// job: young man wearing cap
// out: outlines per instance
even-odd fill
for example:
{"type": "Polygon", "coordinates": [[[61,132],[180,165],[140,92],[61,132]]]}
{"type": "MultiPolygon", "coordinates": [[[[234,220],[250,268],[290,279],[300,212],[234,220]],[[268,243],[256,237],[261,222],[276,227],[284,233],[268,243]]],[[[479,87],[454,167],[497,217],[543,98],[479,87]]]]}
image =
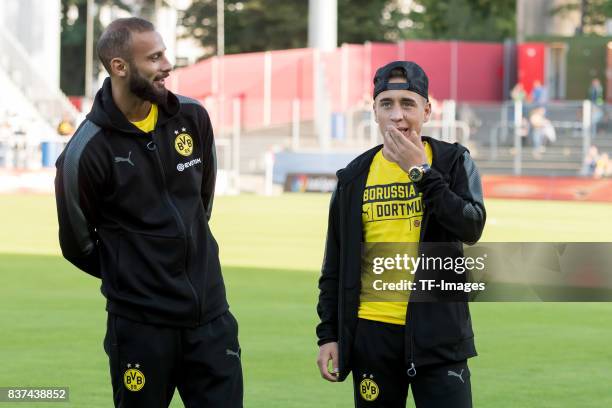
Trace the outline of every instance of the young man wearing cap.
{"type": "Polygon", "coordinates": [[[126,18],[113,21],[102,34],[97,45],[98,56],[110,75],[96,95],[92,109],[57,161],[56,194],[62,252],[66,259],[87,273],[101,279],[101,290],[106,299],[107,325],[104,349],[108,355],[115,407],[167,408],[177,388],[186,407],[242,408],[243,386],[237,323],[229,310],[218,255],[218,246],[209,227],[215,185],[216,165],[213,130],[207,112],[197,101],[172,93],[165,88],[165,79],[173,68],[166,57],[163,40],[150,22],[139,18],[126,18]]]}
{"type": "Polygon", "coordinates": [[[320,292],[317,310],[320,318],[317,333],[320,349],[317,361],[322,377],[329,381],[343,381],[352,370],[356,407],[405,408],[409,385],[417,407],[471,407],[471,387],[467,359],[476,355],[469,310],[464,296],[447,297],[440,290],[427,292],[418,284],[432,277],[465,282],[465,274],[450,272],[451,276],[417,267],[414,272],[401,275],[416,285],[409,290],[381,290],[381,273],[371,268],[372,256],[376,256],[376,245],[401,245],[411,257],[447,256],[455,259],[462,256],[462,243],[475,243],[481,235],[486,217],[478,171],[467,150],[462,145],[445,143],[421,135],[422,124],[429,119],[431,108],[428,98],[428,78],[420,66],[413,62],[396,61],[379,68],[374,79],[374,113],[385,143],[365,152],[337,173],[338,184],[331,200],[325,253],[319,285],[320,292]]]}

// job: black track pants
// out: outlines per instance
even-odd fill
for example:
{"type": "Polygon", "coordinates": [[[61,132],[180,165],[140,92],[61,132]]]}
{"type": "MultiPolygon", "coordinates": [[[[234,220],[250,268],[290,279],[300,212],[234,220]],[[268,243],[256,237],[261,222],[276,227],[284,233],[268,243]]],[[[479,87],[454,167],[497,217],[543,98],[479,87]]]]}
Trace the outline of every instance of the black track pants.
{"type": "Polygon", "coordinates": [[[414,377],[408,375],[404,355],[404,326],[382,323],[359,318],[353,352],[353,375],[355,408],[405,408],[409,386],[412,387],[416,408],[472,408],[470,373],[466,361],[445,363],[443,364],[417,367],[414,377]]]}
{"type": "Polygon", "coordinates": [[[166,408],[170,404],[176,387],[186,408],[242,408],[243,387],[237,322],[229,311],[197,328],[180,328],[151,325],[133,321],[111,314],[108,317],[104,348],[109,358],[114,401],[115,407],[128,408],[136,407],[157,408],[166,408]]]}

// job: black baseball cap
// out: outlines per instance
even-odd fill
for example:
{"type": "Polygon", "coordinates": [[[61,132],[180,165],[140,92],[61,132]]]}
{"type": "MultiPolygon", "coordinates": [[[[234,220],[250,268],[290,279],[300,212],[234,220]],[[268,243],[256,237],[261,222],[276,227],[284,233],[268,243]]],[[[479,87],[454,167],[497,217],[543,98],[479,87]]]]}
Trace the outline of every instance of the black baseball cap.
{"type": "Polygon", "coordinates": [[[412,91],[422,96],[428,101],[428,77],[422,68],[414,62],[410,61],[395,61],[377,69],[374,79],[374,99],[380,93],[387,90],[407,90],[412,91]],[[392,70],[399,69],[403,70],[407,83],[389,83],[389,77],[392,70]]]}

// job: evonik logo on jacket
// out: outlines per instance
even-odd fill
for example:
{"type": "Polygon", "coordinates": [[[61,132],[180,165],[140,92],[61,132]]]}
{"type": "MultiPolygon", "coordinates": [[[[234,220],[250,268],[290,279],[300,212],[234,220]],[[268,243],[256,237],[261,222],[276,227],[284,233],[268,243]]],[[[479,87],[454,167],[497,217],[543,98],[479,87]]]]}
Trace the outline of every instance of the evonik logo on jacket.
{"type": "Polygon", "coordinates": [[[192,166],[202,163],[201,159],[199,158],[186,162],[177,164],[177,170],[180,172],[182,172],[192,166]]]}

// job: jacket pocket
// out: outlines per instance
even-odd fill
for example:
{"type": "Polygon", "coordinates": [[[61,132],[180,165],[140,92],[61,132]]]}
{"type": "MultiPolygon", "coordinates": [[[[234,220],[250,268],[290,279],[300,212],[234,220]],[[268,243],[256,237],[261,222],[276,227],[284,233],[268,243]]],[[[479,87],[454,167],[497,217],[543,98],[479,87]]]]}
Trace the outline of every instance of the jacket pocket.
{"type": "Polygon", "coordinates": [[[466,339],[473,337],[473,333],[465,302],[432,302],[426,303],[411,304],[412,312],[418,315],[415,320],[415,343],[421,349],[430,349],[439,347],[456,345],[466,339]]]}
{"type": "Polygon", "coordinates": [[[117,291],[122,294],[136,296],[149,296],[162,293],[172,293],[171,289],[176,284],[175,279],[183,274],[185,269],[185,246],[184,239],[123,231],[118,236],[118,245],[117,266],[114,272],[114,281],[117,291]]]}
{"type": "Polygon", "coordinates": [[[102,291],[106,298],[111,302],[116,314],[120,308],[125,315],[131,313],[137,316],[153,316],[157,319],[173,320],[196,317],[198,312],[197,306],[198,302],[197,295],[185,271],[186,265],[186,252],[185,242],[183,238],[133,232],[134,231],[100,229],[102,276],[103,274],[102,291]]]}

